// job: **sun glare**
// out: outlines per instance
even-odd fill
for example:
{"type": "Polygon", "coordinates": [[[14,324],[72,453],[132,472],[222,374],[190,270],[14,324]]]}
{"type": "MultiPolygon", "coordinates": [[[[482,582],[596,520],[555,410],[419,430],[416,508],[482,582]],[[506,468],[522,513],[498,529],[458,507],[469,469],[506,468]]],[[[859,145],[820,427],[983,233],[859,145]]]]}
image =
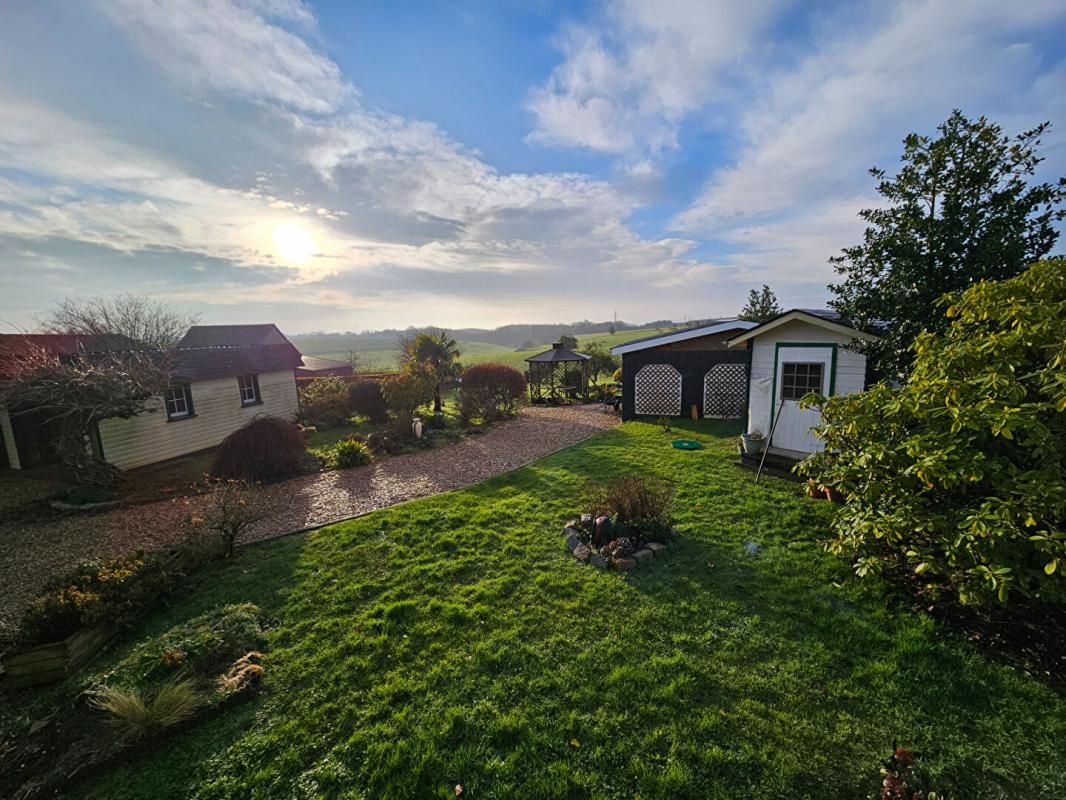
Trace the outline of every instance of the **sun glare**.
{"type": "Polygon", "coordinates": [[[303,227],[295,224],[285,223],[276,227],[272,233],[275,252],[280,259],[286,262],[297,264],[303,264],[310,258],[314,251],[315,245],[313,238],[303,227]]]}

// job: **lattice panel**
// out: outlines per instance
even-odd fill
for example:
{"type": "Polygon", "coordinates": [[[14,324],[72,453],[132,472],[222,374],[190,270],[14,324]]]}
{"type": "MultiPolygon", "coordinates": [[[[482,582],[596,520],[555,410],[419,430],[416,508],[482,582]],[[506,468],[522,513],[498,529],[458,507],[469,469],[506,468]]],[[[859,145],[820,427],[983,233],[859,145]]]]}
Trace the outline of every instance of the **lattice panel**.
{"type": "Polygon", "coordinates": [[[742,417],[744,413],[747,388],[747,366],[743,364],[717,364],[705,374],[704,384],[703,408],[705,417],[732,419],[742,417]]]}
{"type": "Polygon", "coordinates": [[[680,372],[669,364],[648,364],[641,368],[635,376],[635,413],[639,415],[680,416],[681,412],[682,390],[682,377],[680,372]]]}

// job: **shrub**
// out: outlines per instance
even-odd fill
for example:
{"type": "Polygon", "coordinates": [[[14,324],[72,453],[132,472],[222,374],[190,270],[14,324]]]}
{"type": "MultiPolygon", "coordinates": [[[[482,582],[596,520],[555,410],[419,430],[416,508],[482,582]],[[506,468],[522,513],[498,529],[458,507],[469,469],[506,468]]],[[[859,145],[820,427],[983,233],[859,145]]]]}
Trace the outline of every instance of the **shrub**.
{"type": "Polygon", "coordinates": [[[386,402],[380,386],[376,381],[359,381],[350,385],[348,389],[348,409],[353,413],[367,417],[372,424],[383,424],[388,418],[386,402]]]}
{"type": "Polygon", "coordinates": [[[158,601],[174,584],[177,576],[164,570],[161,559],[156,555],[139,553],[125,557],[85,562],[72,571],[47,585],[43,593],[36,598],[22,619],[20,637],[25,645],[61,640],[84,626],[107,619],[117,623],[125,623],[140,610],[158,601]]]}
{"type": "Polygon", "coordinates": [[[176,625],[159,635],[140,642],[120,661],[108,670],[108,678],[116,683],[142,686],[173,678],[177,670],[205,680],[219,675],[244,653],[263,648],[266,640],[265,623],[261,609],[250,602],[216,607],[196,617],[176,625]]]}
{"type": "Polygon", "coordinates": [[[905,384],[896,389],[880,384],[862,393],[816,400],[824,421],[815,429],[827,448],[801,464],[800,472],[848,495],[835,520],[831,551],[851,557],[859,576],[885,569],[906,570],[928,584],[947,584],[965,604],[993,598],[1006,603],[1012,589],[1043,601],[1066,598],[1066,284],[1066,268],[1061,260],[1038,263],[1016,279],[978,283],[960,295],[945,297],[950,325],[945,335],[923,334],[916,342],[914,367],[905,384]]]}
{"type": "Polygon", "coordinates": [[[417,409],[430,403],[433,399],[436,384],[432,375],[415,364],[406,371],[389,377],[383,382],[382,391],[388,407],[399,423],[394,433],[410,437],[410,423],[417,409]]]}
{"type": "Polygon", "coordinates": [[[300,405],[303,416],[318,428],[336,427],[346,423],[349,415],[349,388],[347,383],[339,377],[321,377],[308,382],[299,392],[300,405]]]}
{"type": "Polygon", "coordinates": [[[224,439],[216,451],[210,474],[215,477],[256,482],[286,477],[298,473],[305,450],[303,435],[298,426],[293,423],[277,417],[265,416],[256,418],[224,439]]]}
{"type": "Polygon", "coordinates": [[[202,703],[202,698],[194,683],[188,679],[168,681],[161,686],[151,701],[146,701],[141,693],[135,689],[126,690],[106,685],[94,691],[89,701],[92,706],[109,714],[111,723],[124,739],[136,741],[193,717],[202,703]]]}
{"type": "Polygon", "coordinates": [[[590,482],[586,487],[587,505],[594,516],[602,514],[612,516],[616,522],[636,530],[647,536],[665,533],[669,529],[673,490],[668,484],[660,480],[641,476],[619,476],[604,482],[590,482]]]}
{"type": "Polygon", "coordinates": [[[366,443],[356,440],[346,440],[337,443],[332,450],[332,459],[337,468],[349,468],[361,466],[370,463],[374,455],[366,443]]]}
{"type": "Polygon", "coordinates": [[[490,422],[505,416],[513,415],[517,410],[526,392],[526,379],[520,371],[502,364],[478,364],[464,371],[460,393],[460,415],[467,420],[478,418],[490,422]]]}
{"type": "Polygon", "coordinates": [[[245,481],[237,480],[215,479],[208,482],[212,490],[206,515],[204,521],[207,527],[219,537],[222,555],[226,557],[233,557],[236,543],[241,534],[256,522],[264,518],[266,510],[260,505],[257,488],[245,481]]]}
{"type": "Polygon", "coordinates": [[[613,371],[612,378],[613,382],[618,383],[622,382],[622,368],[620,367],[613,371]]]}
{"type": "Polygon", "coordinates": [[[627,558],[632,555],[635,549],[633,542],[629,537],[618,537],[607,543],[601,550],[601,554],[605,559],[609,561],[616,558],[627,558]]]}

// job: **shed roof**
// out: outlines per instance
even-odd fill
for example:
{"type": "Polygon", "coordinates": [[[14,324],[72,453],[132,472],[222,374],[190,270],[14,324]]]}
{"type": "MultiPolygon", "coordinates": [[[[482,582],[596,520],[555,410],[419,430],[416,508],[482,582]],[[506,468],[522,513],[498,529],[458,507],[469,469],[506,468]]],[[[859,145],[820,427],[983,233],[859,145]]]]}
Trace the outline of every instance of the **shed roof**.
{"type": "Polygon", "coordinates": [[[255,345],[243,347],[213,347],[179,348],[172,353],[173,368],[172,372],[175,377],[190,380],[202,380],[243,375],[293,370],[301,366],[301,356],[291,344],[278,345],[255,345]]]}
{"type": "Polygon", "coordinates": [[[801,309],[791,309],[769,320],[751,328],[744,333],[731,339],[729,345],[734,346],[769,332],[791,321],[801,321],[828,330],[855,338],[874,342],[878,337],[855,328],[846,323],[840,315],[833,311],[827,310],[801,309]]]}
{"type": "Polygon", "coordinates": [[[348,362],[315,356],[303,355],[301,368],[310,371],[321,371],[346,369],[350,371],[352,370],[351,364],[348,362]]]}
{"type": "Polygon", "coordinates": [[[542,363],[547,362],[551,363],[564,362],[582,362],[590,359],[591,356],[563,348],[561,344],[556,343],[552,348],[536,355],[525,359],[526,362],[531,362],[542,363]]]}
{"type": "Polygon", "coordinates": [[[699,325],[684,330],[655,335],[633,340],[612,348],[611,353],[618,355],[658,347],[663,345],[716,334],[738,329],[746,330],[755,327],[756,323],[749,321],[732,318],[710,320],[699,325]]]}
{"type": "Polygon", "coordinates": [[[219,346],[286,345],[295,348],[273,322],[263,324],[229,325],[193,325],[176,346],[179,348],[212,347],[219,346]]]}

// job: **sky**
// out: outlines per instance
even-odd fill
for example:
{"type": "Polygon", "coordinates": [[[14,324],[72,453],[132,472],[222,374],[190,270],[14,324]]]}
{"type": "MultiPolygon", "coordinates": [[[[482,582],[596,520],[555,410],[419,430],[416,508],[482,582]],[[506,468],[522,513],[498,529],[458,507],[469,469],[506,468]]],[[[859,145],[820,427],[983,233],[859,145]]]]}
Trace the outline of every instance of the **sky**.
{"type": "Polygon", "coordinates": [[[395,3],[292,0],[0,0],[0,332],[24,331],[61,299],[138,292],[199,314],[204,323],[276,322],[287,333],[417,326],[490,327],[509,323],[708,318],[736,313],[750,289],[769,283],[785,307],[822,307],[834,274],[827,260],[863,235],[857,210],[878,203],[869,167],[895,168],[907,133],[932,133],[954,108],[995,120],[1012,135],[1050,119],[1040,178],[1066,175],[1066,5],[1060,0],[933,0],[807,3],[785,0],[626,0],[586,3],[545,0],[448,0],[395,3]]]}

